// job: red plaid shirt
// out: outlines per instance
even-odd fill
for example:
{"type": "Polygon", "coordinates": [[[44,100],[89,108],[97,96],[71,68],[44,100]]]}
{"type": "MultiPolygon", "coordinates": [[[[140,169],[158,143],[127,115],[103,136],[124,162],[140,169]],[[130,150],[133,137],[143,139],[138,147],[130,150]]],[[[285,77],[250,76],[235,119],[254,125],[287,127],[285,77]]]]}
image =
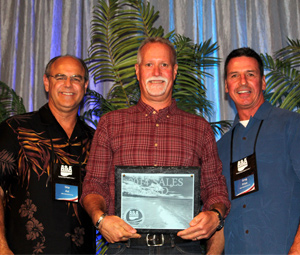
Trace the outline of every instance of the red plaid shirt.
{"type": "Polygon", "coordinates": [[[175,100],[173,100],[171,106],[163,109],[158,112],[151,107],[140,100],[137,105],[129,108],[110,112],[101,117],[96,131],[93,140],[87,167],[87,173],[83,185],[83,192],[81,197],[81,201],[87,194],[94,193],[100,194],[105,198],[109,214],[115,214],[114,205],[115,201],[114,170],[115,165],[134,166],[201,166],[201,198],[204,204],[203,211],[208,210],[213,203],[223,203],[230,209],[225,179],[222,174],[222,165],[218,156],[216,144],[214,135],[209,123],[201,117],[187,113],[177,108],[175,100]]]}

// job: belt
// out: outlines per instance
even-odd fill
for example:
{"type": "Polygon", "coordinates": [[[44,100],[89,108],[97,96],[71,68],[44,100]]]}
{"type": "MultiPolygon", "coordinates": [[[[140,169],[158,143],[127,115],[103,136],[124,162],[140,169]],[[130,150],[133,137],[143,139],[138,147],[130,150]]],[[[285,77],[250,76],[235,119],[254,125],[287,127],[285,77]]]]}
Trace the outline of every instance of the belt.
{"type": "Polygon", "coordinates": [[[187,243],[192,241],[190,240],[186,240],[179,237],[175,235],[169,234],[142,234],[141,238],[132,238],[127,241],[127,245],[128,247],[133,246],[159,246],[168,245],[173,247],[176,245],[174,244],[183,243],[187,243]]]}

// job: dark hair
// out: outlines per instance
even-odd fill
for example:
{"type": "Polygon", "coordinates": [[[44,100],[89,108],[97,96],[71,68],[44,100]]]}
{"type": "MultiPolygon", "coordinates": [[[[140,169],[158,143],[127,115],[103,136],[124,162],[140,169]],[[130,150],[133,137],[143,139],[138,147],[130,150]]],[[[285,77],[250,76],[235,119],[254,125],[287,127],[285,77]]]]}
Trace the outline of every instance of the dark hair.
{"type": "Polygon", "coordinates": [[[224,70],[224,79],[228,78],[227,77],[227,67],[229,62],[232,58],[244,56],[253,58],[257,60],[261,77],[263,77],[264,73],[264,69],[262,60],[260,56],[252,49],[248,47],[242,47],[244,48],[239,48],[232,51],[227,57],[225,61],[224,70]]]}
{"type": "Polygon", "coordinates": [[[72,55],[70,55],[66,54],[68,55],[63,55],[57,56],[51,59],[46,66],[45,70],[45,74],[48,78],[49,77],[51,69],[52,64],[57,60],[60,58],[65,57],[71,57],[79,61],[84,69],[85,70],[85,74],[84,76],[85,82],[89,80],[89,74],[88,69],[85,63],[82,59],[72,55]]]}
{"type": "Polygon", "coordinates": [[[177,62],[177,56],[176,51],[174,46],[168,39],[160,37],[148,37],[143,41],[139,47],[137,55],[137,63],[140,64],[141,62],[141,51],[144,46],[149,43],[153,43],[158,42],[167,45],[171,50],[173,61],[174,66],[177,62]]]}

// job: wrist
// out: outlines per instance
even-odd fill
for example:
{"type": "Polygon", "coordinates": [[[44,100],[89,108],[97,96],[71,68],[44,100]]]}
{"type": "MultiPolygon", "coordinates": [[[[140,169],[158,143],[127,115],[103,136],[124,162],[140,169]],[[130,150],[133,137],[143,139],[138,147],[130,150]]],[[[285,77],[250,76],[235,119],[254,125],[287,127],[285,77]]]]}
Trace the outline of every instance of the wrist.
{"type": "Polygon", "coordinates": [[[209,211],[211,211],[215,212],[217,215],[219,220],[219,224],[216,229],[216,231],[217,231],[221,230],[224,226],[224,219],[221,214],[220,211],[214,208],[209,211]]]}
{"type": "Polygon", "coordinates": [[[102,226],[104,218],[108,215],[105,213],[103,213],[99,218],[95,225],[96,229],[100,230],[102,226]]]}

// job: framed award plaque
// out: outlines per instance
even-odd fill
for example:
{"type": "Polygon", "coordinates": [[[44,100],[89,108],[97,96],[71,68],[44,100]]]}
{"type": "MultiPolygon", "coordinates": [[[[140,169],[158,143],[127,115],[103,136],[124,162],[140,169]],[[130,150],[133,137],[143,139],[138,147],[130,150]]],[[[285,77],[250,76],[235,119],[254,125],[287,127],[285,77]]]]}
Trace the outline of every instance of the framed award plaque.
{"type": "Polygon", "coordinates": [[[116,214],[133,227],[137,229],[139,233],[172,233],[189,227],[189,223],[200,211],[200,167],[156,167],[134,166],[115,166],[115,202],[116,214]]]}

